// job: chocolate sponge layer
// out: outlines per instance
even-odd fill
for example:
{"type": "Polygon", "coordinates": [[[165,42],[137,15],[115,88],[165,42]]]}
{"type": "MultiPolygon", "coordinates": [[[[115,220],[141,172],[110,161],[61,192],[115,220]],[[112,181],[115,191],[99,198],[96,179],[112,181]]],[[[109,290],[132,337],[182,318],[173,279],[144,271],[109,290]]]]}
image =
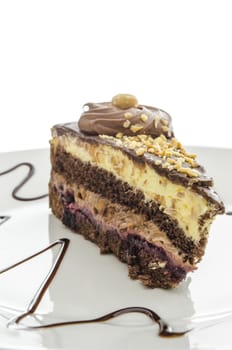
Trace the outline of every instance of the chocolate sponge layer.
{"type": "Polygon", "coordinates": [[[61,174],[72,183],[85,186],[85,188],[96,193],[102,194],[113,202],[128,206],[129,207],[139,214],[142,214],[146,216],[148,220],[152,220],[162,231],[166,232],[168,237],[179,250],[185,254],[185,259],[195,263],[194,258],[200,260],[203,254],[206,243],[206,238],[202,238],[196,245],[191,238],[186,237],[182,229],[178,226],[177,222],[159,209],[159,205],[154,201],[146,202],[142,192],[134,189],[124,182],[118,179],[112,174],[103,169],[93,166],[89,163],[85,163],[77,158],[73,158],[70,154],[64,151],[60,145],[55,150],[52,146],[51,153],[51,157],[52,167],[54,171],[61,174]]]}

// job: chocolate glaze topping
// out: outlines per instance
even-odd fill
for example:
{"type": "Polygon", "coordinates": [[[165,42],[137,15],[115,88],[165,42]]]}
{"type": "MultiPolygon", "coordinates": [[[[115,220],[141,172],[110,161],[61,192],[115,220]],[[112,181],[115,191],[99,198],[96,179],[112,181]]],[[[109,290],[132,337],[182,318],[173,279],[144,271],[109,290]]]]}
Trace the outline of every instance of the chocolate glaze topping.
{"type": "Polygon", "coordinates": [[[19,163],[12,167],[0,173],[0,176],[7,174],[17,169],[22,166],[24,166],[28,167],[28,173],[13,190],[12,193],[12,197],[17,200],[22,201],[27,201],[38,200],[44,198],[48,196],[48,194],[44,194],[39,196],[31,197],[26,197],[28,198],[22,197],[17,195],[17,193],[30,179],[33,175],[35,171],[34,165],[28,162],[21,162],[23,163],[19,163]]]}
{"type": "Polygon", "coordinates": [[[88,109],[83,112],[78,123],[79,128],[84,134],[91,135],[98,135],[102,134],[111,136],[115,136],[118,132],[128,136],[133,136],[143,134],[150,135],[154,137],[157,137],[163,134],[168,138],[173,137],[173,132],[171,118],[169,114],[162,110],[154,107],[139,105],[124,109],[118,107],[112,104],[112,102],[105,102],[101,103],[89,103],[85,104],[84,109],[88,109]]]}

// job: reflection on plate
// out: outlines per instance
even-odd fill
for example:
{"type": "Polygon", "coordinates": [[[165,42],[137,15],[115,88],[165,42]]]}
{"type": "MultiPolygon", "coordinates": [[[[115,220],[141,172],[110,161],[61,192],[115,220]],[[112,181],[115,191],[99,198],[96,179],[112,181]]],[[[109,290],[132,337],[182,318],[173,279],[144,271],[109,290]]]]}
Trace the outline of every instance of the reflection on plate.
{"type": "MultiPolygon", "coordinates": [[[[232,348],[230,333],[232,322],[232,285],[228,282],[231,266],[230,256],[232,219],[229,215],[219,216],[213,224],[206,254],[197,271],[192,274],[175,290],[146,289],[139,281],[132,281],[127,276],[127,268],[112,255],[100,255],[98,247],[66,229],[49,211],[47,197],[34,201],[19,201],[14,199],[11,194],[13,190],[27,174],[27,167],[20,167],[0,177],[1,190],[0,217],[0,270],[30,256],[58,239],[65,238],[70,240],[70,244],[58,271],[32,316],[24,319],[26,325],[94,318],[125,307],[139,306],[154,310],[177,331],[193,328],[195,329],[181,337],[166,339],[158,336],[158,326],[150,319],[139,313],[123,315],[103,323],[95,323],[36,330],[19,330],[6,326],[9,320],[25,311],[57,257],[57,248],[50,249],[35,258],[0,275],[0,347],[6,349],[131,349],[193,349],[225,349],[232,348]]],[[[35,165],[35,175],[19,189],[17,195],[27,199],[46,194],[50,168],[48,149],[1,154],[0,173],[21,162],[29,162],[35,165]]],[[[214,177],[216,188],[223,198],[228,209],[232,204],[232,191],[230,185],[232,166],[228,160],[232,158],[232,150],[205,148],[188,148],[199,154],[200,160],[214,177]]]]}

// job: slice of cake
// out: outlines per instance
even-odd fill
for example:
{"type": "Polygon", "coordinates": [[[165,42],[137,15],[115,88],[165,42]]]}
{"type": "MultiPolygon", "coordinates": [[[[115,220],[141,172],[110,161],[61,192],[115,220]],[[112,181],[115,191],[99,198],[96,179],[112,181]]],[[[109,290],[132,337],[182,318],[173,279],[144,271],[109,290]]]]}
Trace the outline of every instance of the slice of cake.
{"type": "Polygon", "coordinates": [[[152,107],[139,105],[134,95],[121,94],[114,97],[111,102],[86,104],[79,122],[55,125],[52,130],[51,153],[50,206],[54,214],[67,226],[97,244],[100,248],[101,253],[113,253],[122,261],[128,264],[130,278],[141,279],[145,286],[168,288],[177,286],[186,276],[189,271],[193,271],[204,254],[210,226],[216,214],[222,214],[224,210],[223,203],[212,188],[213,180],[205,174],[204,170],[197,162],[195,154],[189,154],[174,136],[170,116],[162,110],[152,107]]]}

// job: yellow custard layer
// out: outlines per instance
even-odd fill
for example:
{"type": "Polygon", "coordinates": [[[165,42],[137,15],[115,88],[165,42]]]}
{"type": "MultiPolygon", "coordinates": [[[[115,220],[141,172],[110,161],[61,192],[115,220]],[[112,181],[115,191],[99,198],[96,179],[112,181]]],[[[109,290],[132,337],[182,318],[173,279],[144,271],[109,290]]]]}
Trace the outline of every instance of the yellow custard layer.
{"type": "Polygon", "coordinates": [[[146,201],[155,201],[160,204],[160,209],[172,218],[176,220],[187,236],[197,242],[202,238],[202,234],[208,227],[211,224],[213,212],[209,215],[210,219],[205,220],[204,224],[200,226],[199,219],[208,212],[211,212],[213,204],[207,202],[205,198],[182,185],[173,183],[165,177],[160,175],[148,164],[135,162],[127,156],[124,152],[119,149],[107,144],[91,144],[70,135],[66,135],[58,136],[54,135],[51,143],[55,149],[59,145],[68,153],[84,162],[88,162],[92,165],[96,166],[114,174],[117,178],[127,183],[132,187],[143,192],[145,197],[146,201]]]}

